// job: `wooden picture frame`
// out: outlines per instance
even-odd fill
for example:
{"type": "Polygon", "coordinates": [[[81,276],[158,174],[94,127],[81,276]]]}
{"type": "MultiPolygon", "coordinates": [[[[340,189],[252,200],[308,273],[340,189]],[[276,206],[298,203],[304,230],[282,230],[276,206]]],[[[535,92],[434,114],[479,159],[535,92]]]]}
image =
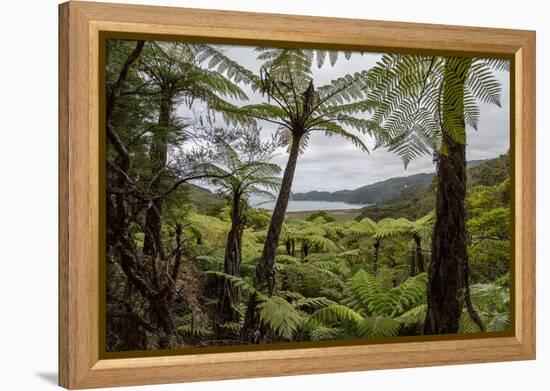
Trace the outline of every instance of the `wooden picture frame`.
{"type": "Polygon", "coordinates": [[[59,384],[69,389],[304,374],[531,359],[535,359],[535,32],[529,31],[313,17],[112,4],[73,1],[59,5],[59,384]],[[512,114],[515,180],[514,195],[514,295],[515,327],[511,336],[455,340],[409,341],[363,345],[319,347],[300,347],[233,352],[126,358],[102,358],[99,349],[101,317],[99,303],[100,271],[98,261],[103,247],[100,238],[100,154],[99,42],[101,34],[106,31],[135,36],[143,35],[211,39],[221,42],[263,42],[351,48],[374,51],[378,50],[507,55],[513,60],[512,75],[514,86],[511,97],[515,110],[512,114]]]}

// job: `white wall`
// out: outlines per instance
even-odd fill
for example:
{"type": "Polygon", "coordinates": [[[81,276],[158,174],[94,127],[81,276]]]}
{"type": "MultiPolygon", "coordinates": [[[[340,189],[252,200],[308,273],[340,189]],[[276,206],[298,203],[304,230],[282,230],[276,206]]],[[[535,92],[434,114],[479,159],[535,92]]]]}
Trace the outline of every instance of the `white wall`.
{"type": "MultiPolygon", "coordinates": [[[[0,86],[1,105],[0,130],[0,244],[0,360],[3,364],[0,379],[1,388],[8,390],[38,390],[54,388],[57,368],[57,0],[27,0],[23,1],[5,1],[1,3],[0,86]]],[[[360,388],[374,390],[492,390],[543,389],[542,382],[547,382],[550,365],[548,335],[549,308],[547,301],[550,283],[541,284],[550,279],[547,259],[550,254],[549,229],[543,222],[549,215],[550,186],[547,171],[550,167],[550,153],[543,151],[550,147],[547,118],[542,115],[549,103],[550,87],[545,69],[549,69],[548,48],[549,24],[543,1],[493,1],[465,0],[452,2],[419,0],[415,1],[317,0],[255,0],[156,0],[141,1],[133,3],[329,16],[512,28],[535,29],[538,34],[538,151],[538,323],[538,360],[534,362],[520,362],[293,377],[149,387],[156,390],[215,390],[223,387],[224,391],[269,389],[278,390],[308,389],[325,390],[360,388]]]]}

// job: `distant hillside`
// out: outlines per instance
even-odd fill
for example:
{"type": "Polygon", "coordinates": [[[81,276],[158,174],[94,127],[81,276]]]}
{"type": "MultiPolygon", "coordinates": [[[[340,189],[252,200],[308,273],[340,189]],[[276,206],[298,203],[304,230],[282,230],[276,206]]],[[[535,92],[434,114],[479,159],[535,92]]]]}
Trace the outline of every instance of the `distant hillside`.
{"type": "MultiPolygon", "coordinates": [[[[374,204],[398,198],[407,198],[418,193],[419,191],[427,189],[431,183],[434,173],[421,173],[409,176],[391,178],[383,181],[361,187],[354,190],[344,190],[332,192],[322,191],[314,191],[303,193],[296,193],[292,195],[292,200],[299,201],[329,201],[344,202],[354,204],[374,204]]],[[[468,167],[471,168],[485,164],[488,160],[473,160],[468,162],[468,167]]]]}
{"type": "MultiPolygon", "coordinates": [[[[370,207],[362,209],[362,215],[368,215],[376,219],[405,213],[410,217],[420,216],[433,208],[435,187],[434,178],[434,173],[422,173],[404,177],[392,178],[353,190],[345,190],[333,192],[320,192],[314,191],[306,193],[298,193],[293,195],[293,200],[308,201],[338,201],[359,204],[377,204],[370,207]]],[[[468,181],[469,185],[483,184],[488,185],[493,185],[501,182],[509,176],[509,159],[507,154],[494,159],[468,161],[468,181]]],[[[205,188],[192,184],[186,184],[182,186],[188,200],[195,205],[202,213],[211,214],[218,213],[226,204],[224,197],[205,188]]]]}
{"type": "Polygon", "coordinates": [[[509,152],[496,158],[483,161],[483,164],[472,165],[468,162],[468,170],[467,172],[469,185],[480,185],[493,186],[500,183],[510,176],[510,169],[509,152]]]}
{"type": "Polygon", "coordinates": [[[209,190],[196,185],[187,183],[182,186],[186,193],[187,198],[192,204],[196,205],[199,210],[203,213],[212,213],[220,209],[225,205],[226,201],[223,196],[212,192],[209,190]]]}
{"type": "MultiPolygon", "coordinates": [[[[418,189],[414,192],[403,191],[397,196],[393,198],[379,203],[373,206],[363,208],[360,215],[356,218],[359,220],[364,217],[368,217],[377,221],[383,218],[389,217],[393,218],[404,217],[411,219],[416,219],[426,214],[435,207],[435,200],[436,182],[432,175],[432,181],[425,189],[418,189]]],[[[467,177],[467,183],[468,187],[480,185],[493,186],[500,183],[509,178],[510,173],[509,162],[509,154],[503,154],[496,158],[487,160],[479,160],[468,162],[467,177]]]]}
{"type": "Polygon", "coordinates": [[[423,173],[405,177],[393,178],[358,188],[354,190],[345,190],[333,192],[319,192],[315,191],[304,193],[297,193],[292,196],[292,200],[303,201],[337,201],[355,204],[373,204],[394,198],[404,191],[409,192],[428,187],[434,174],[432,173],[423,173]]]}

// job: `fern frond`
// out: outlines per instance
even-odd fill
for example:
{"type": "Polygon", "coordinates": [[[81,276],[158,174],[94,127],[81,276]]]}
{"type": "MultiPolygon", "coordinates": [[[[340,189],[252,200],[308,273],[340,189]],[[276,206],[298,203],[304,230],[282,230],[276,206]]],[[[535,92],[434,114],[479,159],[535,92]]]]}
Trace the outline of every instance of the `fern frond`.
{"type": "Polygon", "coordinates": [[[259,292],[242,277],[230,275],[222,272],[212,271],[208,271],[204,274],[212,275],[225,280],[232,284],[234,286],[239,288],[243,291],[253,294],[262,294],[259,292]]]}
{"type": "Polygon", "coordinates": [[[319,326],[310,332],[309,337],[310,335],[310,340],[315,341],[319,341],[332,340],[336,339],[342,335],[343,329],[335,327],[319,326]]]}
{"type": "Polygon", "coordinates": [[[315,310],[335,304],[333,301],[328,299],[324,297],[317,297],[309,298],[305,297],[295,301],[294,304],[297,308],[315,310]]]}
{"type": "Polygon", "coordinates": [[[348,280],[347,287],[353,294],[348,303],[355,309],[362,308],[367,310],[375,298],[380,292],[380,287],[376,278],[364,270],[360,269],[357,273],[348,280]]]}
{"type": "Polygon", "coordinates": [[[367,317],[358,325],[357,330],[358,335],[364,338],[375,338],[394,337],[398,335],[401,328],[401,324],[396,320],[390,317],[378,316],[371,317],[367,317]]]}
{"type": "Polygon", "coordinates": [[[308,243],[322,251],[333,253],[339,251],[339,246],[335,242],[330,239],[320,235],[311,235],[307,237],[308,243]]]}
{"type": "Polygon", "coordinates": [[[277,335],[284,339],[291,340],[304,320],[303,316],[295,308],[295,307],[283,298],[278,296],[267,297],[265,295],[260,301],[257,307],[259,311],[260,321],[277,335]]]}
{"type": "Polygon", "coordinates": [[[396,318],[394,318],[405,326],[418,325],[423,324],[426,315],[427,309],[427,304],[421,304],[405,312],[396,318]]]}
{"type": "Polygon", "coordinates": [[[458,332],[461,333],[474,333],[481,332],[481,331],[479,327],[471,318],[468,313],[463,313],[460,318],[459,323],[459,328],[458,332]]]}
{"type": "Polygon", "coordinates": [[[182,334],[182,335],[194,337],[205,337],[212,336],[213,334],[212,330],[207,328],[194,326],[191,324],[186,324],[188,325],[184,325],[177,328],[178,332],[182,334]]]}
{"type": "Polygon", "coordinates": [[[349,321],[355,324],[359,324],[364,320],[363,316],[352,309],[346,306],[338,304],[333,304],[318,310],[311,315],[311,319],[318,320],[325,323],[328,323],[344,321],[349,321]]]}
{"type": "Polygon", "coordinates": [[[508,313],[498,313],[491,316],[487,324],[486,331],[491,332],[499,332],[508,331],[510,328],[510,318],[508,313]]]}

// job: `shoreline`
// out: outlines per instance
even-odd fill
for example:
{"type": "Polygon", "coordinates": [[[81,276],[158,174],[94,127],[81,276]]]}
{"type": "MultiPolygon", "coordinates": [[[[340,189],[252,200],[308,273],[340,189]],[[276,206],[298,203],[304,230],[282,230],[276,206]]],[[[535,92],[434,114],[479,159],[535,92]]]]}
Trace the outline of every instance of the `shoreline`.
{"type": "Polygon", "coordinates": [[[349,209],[342,209],[326,210],[322,209],[318,210],[298,211],[286,211],[286,221],[300,220],[304,220],[312,214],[322,211],[328,213],[326,214],[334,218],[339,221],[352,220],[356,217],[361,214],[363,208],[353,208],[349,209]]]}

